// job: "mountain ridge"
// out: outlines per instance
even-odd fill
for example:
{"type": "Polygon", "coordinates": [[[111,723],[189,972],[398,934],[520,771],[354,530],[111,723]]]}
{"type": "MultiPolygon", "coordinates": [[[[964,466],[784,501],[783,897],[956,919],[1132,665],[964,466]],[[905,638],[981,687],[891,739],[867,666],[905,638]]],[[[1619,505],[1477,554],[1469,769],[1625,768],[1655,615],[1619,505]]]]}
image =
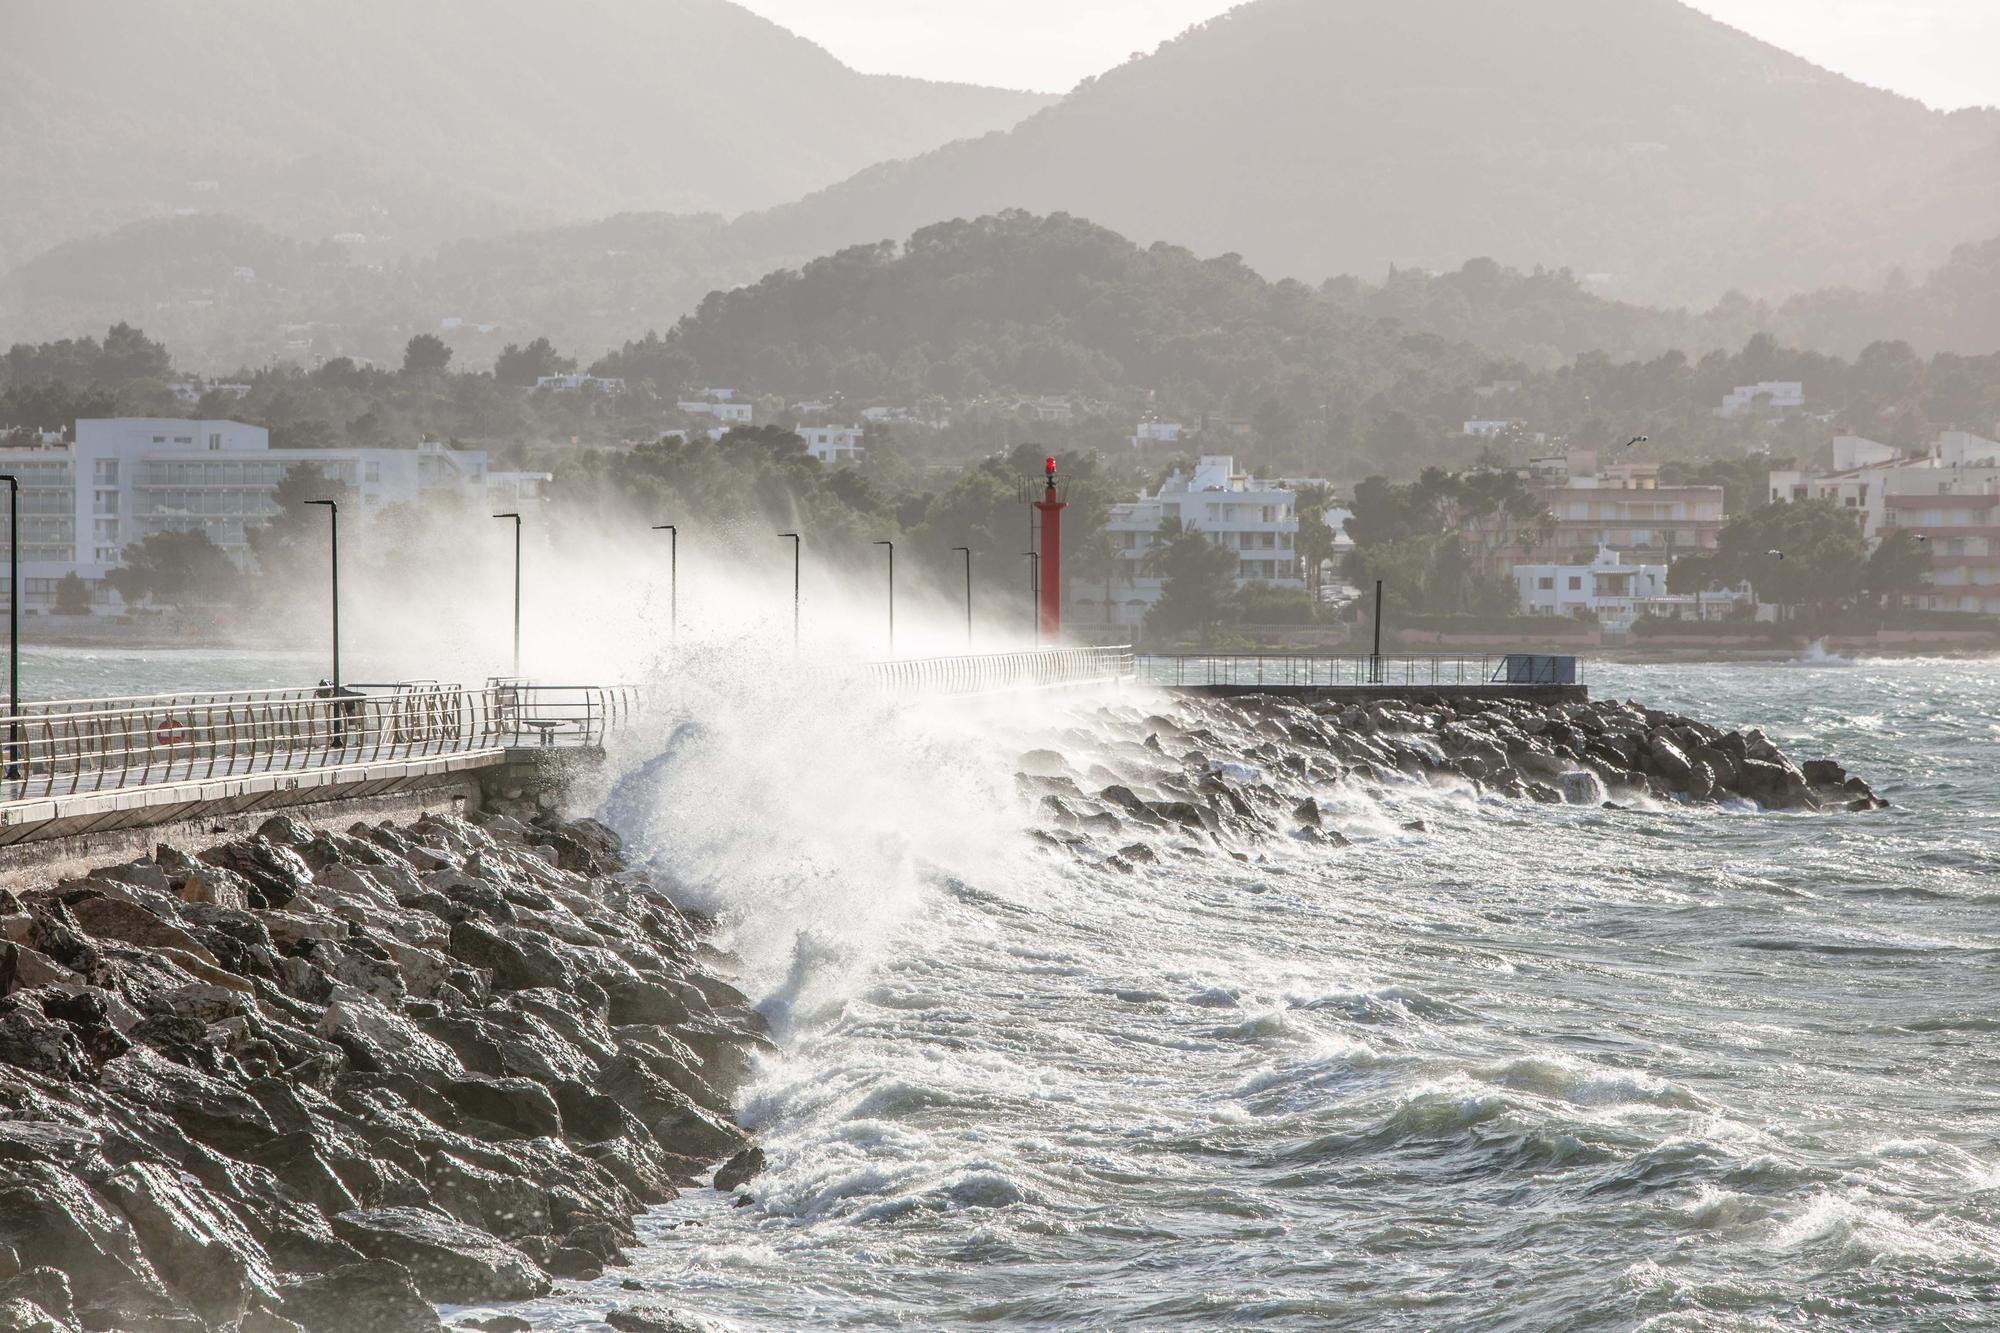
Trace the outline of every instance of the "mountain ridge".
{"type": "Polygon", "coordinates": [[[1091,81],[1010,129],[865,169],[841,183],[738,223],[765,254],[796,256],[902,234],[933,221],[1014,208],[1085,215],[1133,237],[1243,254],[1256,267],[1313,280],[1345,272],[1373,276],[1394,265],[1449,269],[1478,254],[1525,266],[1557,254],[1581,272],[1609,274],[1608,294],[1659,303],[1707,300],[1733,287],[1774,295],[1840,283],[1868,284],[1898,264],[1939,263],[1955,244],[2000,230],[2000,184],[1978,167],[2000,157],[2000,112],[1941,113],[1826,71],[1672,0],[1529,0],[1503,7],[1458,0],[1253,0],[1091,81]],[[1620,50],[1616,62],[1596,54],[1593,44],[1620,50]]]}
{"type": "Polygon", "coordinates": [[[249,0],[68,0],[60,7],[5,0],[0,19],[11,39],[0,52],[0,176],[18,185],[15,207],[0,206],[0,267],[9,267],[79,234],[184,211],[226,212],[306,240],[350,232],[378,243],[376,253],[405,253],[451,239],[637,210],[733,213],[789,200],[872,163],[1008,124],[1052,100],[1044,95],[857,73],[811,42],[727,0],[572,0],[557,17],[525,0],[349,0],[335,24],[316,11],[249,0]],[[89,54],[87,87],[73,84],[79,53],[89,54]]]}

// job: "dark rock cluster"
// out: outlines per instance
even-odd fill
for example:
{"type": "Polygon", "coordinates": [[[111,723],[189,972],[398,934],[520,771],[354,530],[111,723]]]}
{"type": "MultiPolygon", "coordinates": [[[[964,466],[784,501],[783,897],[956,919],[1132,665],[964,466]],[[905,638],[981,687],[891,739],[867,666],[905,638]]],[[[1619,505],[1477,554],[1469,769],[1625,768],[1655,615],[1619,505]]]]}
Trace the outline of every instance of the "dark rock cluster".
{"type": "Polygon", "coordinates": [[[275,817],[254,835],[187,854],[173,848],[40,890],[0,895],[0,1329],[382,1333],[439,1328],[433,1304],[517,1300],[549,1292],[554,1278],[595,1278],[636,1239],[632,1218],[729,1159],[732,1186],[763,1164],[731,1119],[730,1098],[767,1036],[746,998],[712,971],[724,959],[703,942],[704,924],[622,863],[616,837],[597,823],[424,817],[408,825],[357,825],[342,834],[275,817]]]}
{"type": "MultiPolygon", "coordinates": [[[[1433,695],[1380,703],[1307,702],[1270,694],[1222,699],[1180,695],[1170,716],[1111,706],[1099,711],[1104,733],[1073,732],[1064,748],[1092,758],[1074,763],[1053,749],[1023,754],[1016,783],[1039,806],[1041,839],[1086,854],[1088,846],[1116,846],[1122,834],[1164,831],[1236,849],[1279,833],[1312,843],[1345,841],[1324,819],[1313,792],[1348,780],[1380,785],[1449,775],[1503,796],[1553,803],[1704,802],[1743,799],[1769,810],[1874,810],[1885,805],[1866,784],[1829,759],[1795,764],[1758,730],[1726,732],[1695,720],[1626,702],[1536,703],[1515,699],[1433,695]]],[[[1108,864],[1122,870],[1156,859],[1158,853],[1142,840],[1120,848],[1108,864]]]]}

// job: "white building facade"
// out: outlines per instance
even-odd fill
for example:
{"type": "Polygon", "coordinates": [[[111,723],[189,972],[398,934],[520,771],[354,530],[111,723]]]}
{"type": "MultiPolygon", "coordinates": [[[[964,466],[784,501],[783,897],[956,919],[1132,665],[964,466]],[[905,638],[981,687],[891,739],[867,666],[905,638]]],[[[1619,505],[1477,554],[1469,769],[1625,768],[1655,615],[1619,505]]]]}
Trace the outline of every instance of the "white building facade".
{"type": "Polygon", "coordinates": [[[707,416],[730,425],[749,425],[753,423],[754,405],[747,402],[682,401],[676,404],[680,411],[689,415],[707,416]]]}
{"type": "Polygon", "coordinates": [[[1160,531],[1170,520],[1184,525],[1237,556],[1237,586],[1258,582],[1296,590],[1305,588],[1296,547],[1298,524],[1295,492],[1237,471],[1232,456],[1203,456],[1192,473],[1174,473],[1156,494],[1109,507],[1106,530],[1114,555],[1110,586],[1079,579],[1071,583],[1071,601],[1080,622],[1137,626],[1162,595],[1164,582],[1156,566],[1157,553],[1170,539],[1160,531]]]}
{"type": "Polygon", "coordinates": [[[277,512],[273,494],[290,469],[307,465],[348,488],[357,517],[364,518],[391,504],[450,494],[481,507],[497,499],[510,506],[538,500],[548,473],[491,472],[485,452],[454,450],[433,441],[405,449],[272,450],[266,429],[229,421],[127,418],[77,421],[74,443],[0,450],[0,470],[21,478],[23,611],[48,611],[55,603],[55,585],[72,572],[83,580],[99,610],[116,606],[104,576],[122,564],[125,548],[160,532],[200,531],[239,563],[248,561],[248,534],[277,512]]]}
{"type": "Polygon", "coordinates": [[[808,452],[822,463],[829,465],[859,463],[865,455],[864,443],[865,426],[807,426],[798,428],[797,433],[805,443],[808,452]]]}
{"type": "Polygon", "coordinates": [[[1804,388],[1802,382],[1780,382],[1772,381],[1737,387],[1724,397],[1716,412],[1719,417],[1732,418],[1743,416],[1760,407],[1774,411],[1801,410],[1805,404],[1804,388]]]}
{"type": "Polygon", "coordinates": [[[1523,614],[1574,617],[1588,613],[1613,632],[1624,631],[1645,609],[1646,602],[1667,596],[1667,565],[1629,565],[1623,556],[1608,548],[1600,548],[1588,565],[1548,564],[1516,565],[1513,570],[1523,614]]]}

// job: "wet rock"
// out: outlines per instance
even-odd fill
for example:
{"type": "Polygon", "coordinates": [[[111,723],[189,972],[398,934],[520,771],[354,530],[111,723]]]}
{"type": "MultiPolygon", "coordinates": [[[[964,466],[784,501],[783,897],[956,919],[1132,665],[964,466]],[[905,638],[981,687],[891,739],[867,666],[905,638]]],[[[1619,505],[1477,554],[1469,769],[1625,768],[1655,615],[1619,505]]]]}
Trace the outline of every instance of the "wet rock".
{"type": "Polygon", "coordinates": [[[225,843],[202,851],[197,859],[241,877],[251,887],[253,907],[284,908],[311,887],[311,870],[296,851],[259,836],[225,843]]]}
{"type": "Polygon", "coordinates": [[[487,1232],[419,1208],[395,1207],[349,1211],[333,1218],[334,1233],[363,1253],[377,1259],[393,1259],[407,1267],[427,1300],[443,1303],[472,1303],[491,1300],[522,1300],[546,1294],[551,1287],[547,1276],[532,1261],[487,1232]]]}
{"type": "Polygon", "coordinates": [[[255,1302],[277,1303],[278,1281],[259,1245],[227,1207],[220,1204],[191,1176],[156,1163],[140,1162],[128,1165],[105,1183],[102,1190],[129,1220],[145,1254],[167,1286],[202,1317],[217,1325],[239,1320],[255,1302]]]}
{"type": "Polygon", "coordinates": [[[608,1312],[605,1317],[605,1322],[620,1333],[711,1333],[711,1326],[701,1321],[680,1315],[668,1307],[646,1304],[608,1312]]]}
{"type": "Polygon", "coordinates": [[[766,1164],[765,1154],[760,1147],[752,1146],[743,1149],[731,1157],[716,1173],[713,1184],[716,1190],[727,1193],[732,1192],[763,1172],[766,1164]]]}
{"type": "Polygon", "coordinates": [[[0,1165],[0,1242],[10,1246],[25,1266],[57,1268],[67,1275],[75,1292],[80,1316],[97,1327],[118,1327],[116,1320],[173,1313],[177,1307],[142,1251],[130,1222],[98,1200],[81,1181],[48,1163],[30,1162],[0,1165]]]}
{"type": "Polygon", "coordinates": [[[284,1287],[282,1313],[310,1333],[437,1333],[442,1327],[432,1303],[419,1291],[411,1271],[400,1262],[376,1260],[341,1266],[321,1275],[290,1282],[284,1287]]]}
{"type": "MultiPolygon", "coordinates": [[[[78,1326],[74,1297],[68,1276],[60,1270],[49,1267],[32,1267],[16,1273],[0,1285],[0,1302],[8,1306],[23,1304],[33,1307],[33,1313],[25,1315],[28,1321],[23,1327],[35,1329],[37,1319],[47,1321],[48,1326],[69,1330],[78,1326]]],[[[10,1326],[0,1321],[0,1330],[10,1326]]]]}

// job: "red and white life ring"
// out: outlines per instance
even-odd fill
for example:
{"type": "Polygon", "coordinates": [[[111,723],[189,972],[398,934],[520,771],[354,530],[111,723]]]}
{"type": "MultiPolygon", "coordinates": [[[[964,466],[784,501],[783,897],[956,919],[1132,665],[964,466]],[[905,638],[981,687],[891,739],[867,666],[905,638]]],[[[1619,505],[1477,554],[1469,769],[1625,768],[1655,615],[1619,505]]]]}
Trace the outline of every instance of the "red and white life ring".
{"type": "Polygon", "coordinates": [[[163,719],[156,730],[156,739],[161,746],[174,746],[184,741],[187,735],[186,726],[176,718],[170,716],[163,719]]]}

